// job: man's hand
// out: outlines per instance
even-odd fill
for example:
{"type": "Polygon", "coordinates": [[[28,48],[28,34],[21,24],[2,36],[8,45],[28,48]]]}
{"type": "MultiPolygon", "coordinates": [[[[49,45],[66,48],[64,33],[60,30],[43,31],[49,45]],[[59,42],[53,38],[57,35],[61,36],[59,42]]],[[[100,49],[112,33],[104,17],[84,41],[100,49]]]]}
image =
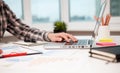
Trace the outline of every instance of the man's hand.
{"type": "Polygon", "coordinates": [[[48,38],[53,42],[60,42],[64,40],[67,42],[70,42],[70,40],[74,41],[75,43],[77,40],[73,35],[62,32],[63,33],[50,33],[48,34],[48,38]]]}

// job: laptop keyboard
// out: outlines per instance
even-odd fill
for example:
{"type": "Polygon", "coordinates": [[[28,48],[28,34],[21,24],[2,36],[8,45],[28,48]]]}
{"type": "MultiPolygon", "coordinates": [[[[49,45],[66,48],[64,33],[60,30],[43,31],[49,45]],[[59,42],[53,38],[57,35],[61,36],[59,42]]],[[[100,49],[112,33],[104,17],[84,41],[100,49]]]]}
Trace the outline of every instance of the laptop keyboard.
{"type": "Polygon", "coordinates": [[[79,41],[75,44],[78,45],[87,45],[89,40],[77,40],[79,41]]]}
{"type": "Polygon", "coordinates": [[[53,43],[46,44],[45,43],[44,48],[49,48],[47,49],[54,48],[89,48],[91,46],[92,42],[92,40],[88,39],[80,39],[76,42],[70,41],[71,42],[66,42],[58,43],[60,42],[56,43],[52,42],[53,43]]]}
{"type": "Polygon", "coordinates": [[[70,41],[71,42],[66,42],[65,45],[88,45],[92,43],[92,41],[88,39],[81,39],[76,42],[70,41]]]}

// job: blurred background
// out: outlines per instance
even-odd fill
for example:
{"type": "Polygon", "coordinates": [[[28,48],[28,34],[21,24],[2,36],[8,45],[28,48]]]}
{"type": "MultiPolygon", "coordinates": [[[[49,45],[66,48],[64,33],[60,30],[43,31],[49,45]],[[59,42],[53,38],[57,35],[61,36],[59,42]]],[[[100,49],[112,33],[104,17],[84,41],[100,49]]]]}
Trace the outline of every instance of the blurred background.
{"type": "MultiPolygon", "coordinates": [[[[19,18],[25,23],[28,25],[32,26],[30,27],[35,27],[40,29],[43,30],[50,31],[52,32],[54,27],[53,25],[55,21],[62,21],[66,22],[68,29],[67,31],[70,32],[77,32],[81,31],[82,32],[86,32],[93,31],[94,25],[95,25],[95,21],[94,16],[96,16],[97,12],[97,10],[100,6],[104,0],[3,0],[7,3],[17,16],[19,18]]],[[[107,0],[107,5],[105,13],[108,14],[109,12],[112,16],[112,18],[110,22],[110,27],[111,31],[115,32],[119,32],[120,31],[119,26],[120,28],[120,0],[107,0]]]]}

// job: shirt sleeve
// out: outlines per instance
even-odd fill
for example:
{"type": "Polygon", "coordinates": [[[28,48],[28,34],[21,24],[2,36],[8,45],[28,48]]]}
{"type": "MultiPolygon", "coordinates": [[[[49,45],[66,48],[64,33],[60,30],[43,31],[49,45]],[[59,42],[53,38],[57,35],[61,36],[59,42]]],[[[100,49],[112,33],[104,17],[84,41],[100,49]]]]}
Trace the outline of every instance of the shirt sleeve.
{"type": "Polygon", "coordinates": [[[26,40],[31,42],[34,41],[40,40],[41,41],[49,41],[51,40],[47,37],[49,32],[43,31],[39,29],[35,28],[31,28],[27,25],[21,22],[21,20],[16,17],[16,16],[8,6],[8,5],[4,3],[3,5],[4,5],[5,14],[7,19],[7,29],[6,30],[18,38],[22,40],[26,40]]]}

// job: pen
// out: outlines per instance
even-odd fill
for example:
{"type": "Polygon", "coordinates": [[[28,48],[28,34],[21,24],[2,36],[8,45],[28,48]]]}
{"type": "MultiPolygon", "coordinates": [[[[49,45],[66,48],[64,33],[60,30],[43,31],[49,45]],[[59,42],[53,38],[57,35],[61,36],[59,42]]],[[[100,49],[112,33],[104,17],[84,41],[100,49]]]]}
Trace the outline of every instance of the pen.
{"type": "Polygon", "coordinates": [[[11,57],[24,56],[29,55],[42,54],[44,53],[40,52],[34,53],[29,53],[24,52],[20,53],[12,53],[8,54],[0,55],[0,58],[4,58],[11,57]]]}
{"type": "Polygon", "coordinates": [[[101,22],[99,17],[94,16],[94,18],[97,22],[99,25],[100,23],[101,22]]]}

